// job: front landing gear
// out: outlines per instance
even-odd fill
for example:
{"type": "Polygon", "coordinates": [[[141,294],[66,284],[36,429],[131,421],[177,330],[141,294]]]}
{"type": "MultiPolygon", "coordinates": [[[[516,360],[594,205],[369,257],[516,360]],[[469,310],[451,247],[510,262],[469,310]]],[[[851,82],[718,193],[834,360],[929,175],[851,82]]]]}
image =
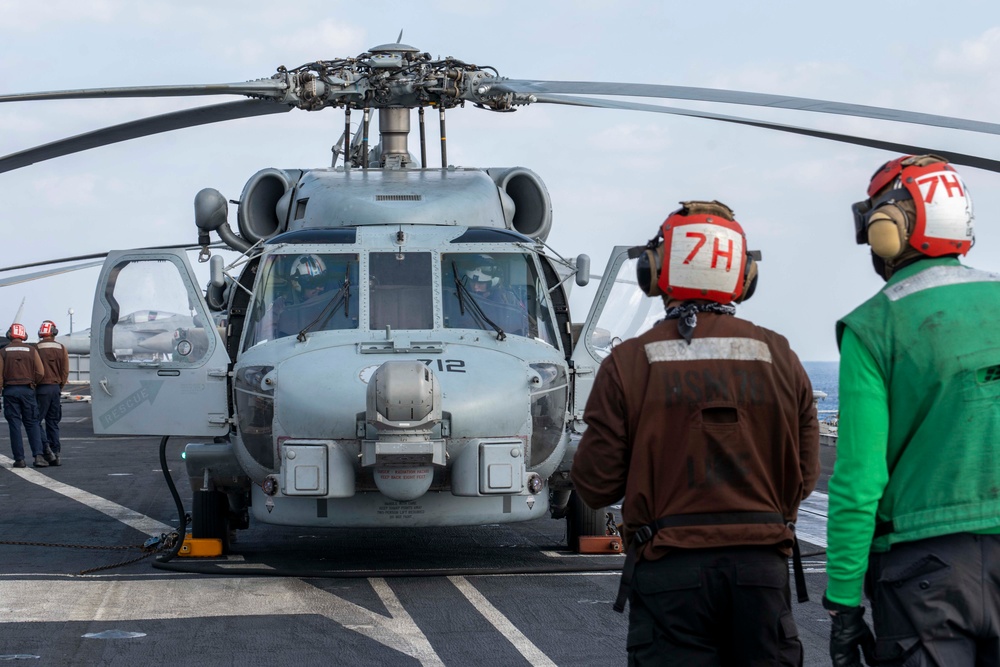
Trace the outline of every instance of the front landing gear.
{"type": "Polygon", "coordinates": [[[212,490],[201,490],[193,492],[192,517],[192,530],[185,538],[178,555],[189,557],[212,557],[221,555],[229,550],[229,503],[226,494],[212,490]]]}
{"type": "Polygon", "coordinates": [[[573,551],[583,554],[608,554],[623,553],[622,542],[614,522],[614,515],[605,508],[594,510],[587,506],[574,490],[570,497],[566,515],[568,547],[573,551]]]}

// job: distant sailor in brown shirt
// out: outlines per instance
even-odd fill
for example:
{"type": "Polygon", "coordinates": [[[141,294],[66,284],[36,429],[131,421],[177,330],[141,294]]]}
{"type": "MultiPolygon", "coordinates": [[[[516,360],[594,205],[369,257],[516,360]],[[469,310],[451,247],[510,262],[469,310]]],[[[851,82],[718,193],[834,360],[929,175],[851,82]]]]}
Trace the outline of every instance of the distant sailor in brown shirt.
{"type": "Polygon", "coordinates": [[[40,421],[44,419],[44,429],[40,430],[43,446],[43,454],[47,462],[53,466],[61,466],[61,446],[59,428],[62,415],[61,402],[61,392],[68,379],[69,371],[69,359],[67,349],[62,344],[55,341],[58,331],[56,324],[50,320],[44,320],[38,330],[39,341],[35,346],[44,368],[44,376],[35,389],[40,421]]]}
{"type": "Polygon", "coordinates": [[[787,557],[794,543],[793,527],[799,503],[813,490],[820,472],[818,423],[809,378],[785,337],[735,316],[735,305],[751,296],[756,285],[758,252],[747,252],[745,235],[728,207],[718,202],[686,202],[663,223],[659,235],[638,251],[638,282],[648,296],[664,296],[666,317],[645,334],[617,345],[600,367],[583,416],[587,426],[571,468],[575,490],[590,507],[601,508],[621,499],[627,555],[616,611],[630,601],[628,647],[629,665],[802,665],[802,649],[791,610],[787,557]]]}
{"type": "Polygon", "coordinates": [[[13,323],[7,333],[10,344],[0,350],[0,376],[2,380],[3,411],[9,427],[11,445],[14,461],[13,468],[26,468],[21,427],[23,422],[36,468],[49,466],[44,457],[39,430],[38,410],[34,388],[43,376],[43,366],[36,350],[26,343],[27,335],[24,326],[18,323],[13,323]]]}

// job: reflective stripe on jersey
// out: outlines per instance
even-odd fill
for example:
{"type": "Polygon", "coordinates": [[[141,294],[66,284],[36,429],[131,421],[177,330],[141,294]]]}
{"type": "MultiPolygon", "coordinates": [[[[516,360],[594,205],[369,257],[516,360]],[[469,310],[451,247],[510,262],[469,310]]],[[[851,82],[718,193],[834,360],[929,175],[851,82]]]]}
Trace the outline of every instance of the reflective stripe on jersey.
{"type": "Polygon", "coordinates": [[[934,266],[892,285],[885,288],[883,292],[890,301],[897,301],[903,298],[927,289],[943,286],[977,282],[1000,281],[1000,274],[967,268],[962,266],[934,266]]]}
{"type": "Polygon", "coordinates": [[[772,363],[771,351],[765,342],[750,338],[726,337],[728,338],[696,338],[689,344],[683,340],[657,341],[644,345],[648,363],[665,362],[709,360],[756,361],[772,363]]]}
{"type": "Polygon", "coordinates": [[[36,348],[62,348],[63,346],[62,344],[55,342],[40,342],[36,344],[36,348]]]}
{"type": "Polygon", "coordinates": [[[5,349],[6,352],[30,352],[32,348],[24,346],[12,346],[8,345],[5,349]]]}

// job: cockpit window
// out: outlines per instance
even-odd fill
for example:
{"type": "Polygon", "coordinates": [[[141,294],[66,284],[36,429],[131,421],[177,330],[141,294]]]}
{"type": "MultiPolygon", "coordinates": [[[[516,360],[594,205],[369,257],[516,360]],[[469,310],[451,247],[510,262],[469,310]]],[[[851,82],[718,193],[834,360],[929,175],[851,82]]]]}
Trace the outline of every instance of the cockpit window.
{"type": "Polygon", "coordinates": [[[539,339],[551,345],[556,346],[547,293],[539,278],[531,254],[503,253],[488,254],[476,253],[444,253],[442,257],[442,293],[444,324],[445,328],[499,329],[505,335],[515,335],[539,339]]]}
{"type": "Polygon", "coordinates": [[[312,332],[358,328],[358,257],[354,254],[303,253],[270,255],[262,265],[263,277],[256,292],[249,321],[245,348],[270,340],[312,332]]]}
{"type": "Polygon", "coordinates": [[[370,329],[384,329],[387,325],[393,329],[433,329],[433,298],[431,253],[427,252],[371,252],[369,256],[369,279],[370,329]]]}

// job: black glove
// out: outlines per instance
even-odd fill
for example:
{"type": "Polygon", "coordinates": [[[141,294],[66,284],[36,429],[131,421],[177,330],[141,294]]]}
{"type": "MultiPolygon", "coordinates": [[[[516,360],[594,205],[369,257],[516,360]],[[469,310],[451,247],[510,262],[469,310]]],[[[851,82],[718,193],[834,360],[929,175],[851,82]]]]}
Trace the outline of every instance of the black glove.
{"type": "Polygon", "coordinates": [[[875,665],[875,639],[870,629],[864,620],[864,606],[853,607],[832,602],[824,595],[822,604],[824,608],[831,612],[830,656],[834,667],[862,667],[861,657],[858,648],[864,653],[865,662],[869,665],[875,665]]]}

